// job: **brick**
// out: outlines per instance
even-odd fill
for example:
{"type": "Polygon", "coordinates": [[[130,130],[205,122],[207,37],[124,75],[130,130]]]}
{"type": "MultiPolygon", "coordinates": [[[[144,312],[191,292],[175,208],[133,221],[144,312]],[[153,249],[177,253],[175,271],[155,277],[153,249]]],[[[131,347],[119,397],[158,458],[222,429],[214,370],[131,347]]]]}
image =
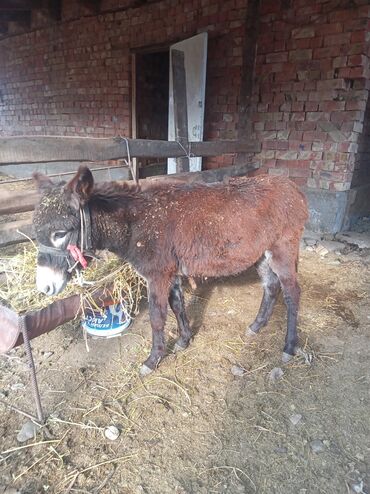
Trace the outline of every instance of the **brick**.
{"type": "Polygon", "coordinates": [[[288,60],[288,52],[279,52],[275,53],[270,53],[266,55],[266,63],[268,63],[287,62],[288,60]]]}
{"type": "Polygon", "coordinates": [[[286,127],[286,122],[278,121],[267,121],[265,124],[265,130],[284,130],[286,127]]]}
{"type": "Polygon", "coordinates": [[[363,121],[364,117],[364,112],[362,111],[356,110],[352,110],[350,111],[336,112],[332,112],[331,115],[331,121],[335,123],[341,123],[345,121],[363,121]]]}
{"type": "Polygon", "coordinates": [[[289,53],[289,61],[293,61],[310,60],[312,59],[313,50],[311,49],[303,49],[299,50],[294,50],[290,52],[289,53]]]}
{"type": "Polygon", "coordinates": [[[326,137],[326,133],[318,131],[305,131],[303,134],[303,141],[316,141],[318,140],[325,141],[327,136],[326,137]]]}
{"type": "Polygon", "coordinates": [[[345,191],[350,189],[351,187],[351,182],[334,182],[333,185],[333,189],[337,191],[345,191]]]}
{"type": "Polygon", "coordinates": [[[297,168],[305,169],[309,169],[310,161],[306,160],[301,160],[297,159],[293,160],[277,159],[276,164],[276,168],[294,168],[299,169],[297,168]]]}
{"type": "Polygon", "coordinates": [[[364,5],[360,7],[359,7],[357,11],[357,13],[359,17],[370,18],[370,5],[364,5]]]}
{"type": "Polygon", "coordinates": [[[366,107],[366,102],[362,100],[350,100],[345,103],[345,109],[348,110],[358,110],[365,111],[366,107]]]}
{"type": "Polygon", "coordinates": [[[365,30],[361,31],[356,31],[351,34],[349,32],[350,36],[350,42],[351,44],[360,43],[367,43],[370,39],[370,34],[365,30]]]}
{"type": "Polygon", "coordinates": [[[342,34],[338,34],[326,35],[324,38],[324,47],[328,46],[339,45],[347,45],[350,43],[351,39],[351,33],[340,33],[342,34]]]}
{"type": "Polygon", "coordinates": [[[346,56],[339,56],[341,57],[336,57],[332,60],[332,64],[333,68],[337,68],[346,67],[348,64],[348,57],[346,56]]]}
{"type": "Polygon", "coordinates": [[[349,142],[343,142],[338,144],[338,151],[343,152],[351,152],[356,153],[358,150],[358,145],[357,143],[349,142]]]}
{"type": "MultiPolygon", "coordinates": [[[[289,140],[289,150],[296,151],[296,152],[304,150],[304,145],[301,141],[297,141],[289,140]]],[[[307,147],[309,147],[308,144],[307,147]]]]}
{"type": "Polygon", "coordinates": [[[330,120],[330,114],[328,113],[316,111],[312,112],[308,112],[306,113],[306,117],[307,121],[320,121],[318,120],[324,121],[322,120],[326,121],[330,120]]]}
{"type": "Polygon", "coordinates": [[[341,78],[342,79],[334,79],[319,81],[317,83],[317,89],[319,92],[322,91],[328,91],[338,89],[348,89],[348,82],[341,78]]]}
{"type": "Polygon", "coordinates": [[[292,112],[290,115],[290,121],[294,122],[303,121],[301,122],[305,121],[306,117],[306,116],[305,112],[292,112]]]}
{"type": "Polygon", "coordinates": [[[324,147],[323,143],[321,142],[313,142],[312,145],[312,151],[322,151],[324,147]]]}
{"type": "Polygon", "coordinates": [[[294,101],[292,104],[292,111],[297,112],[302,112],[304,111],[304,107],[305,103],[302,101],[294,101]]]}
{"type": "Polygon", "coordinates": [[[329,190],[330,186],[330,181],[325,179],[320,179],[319,182],[319,188],[327,190],[329,190]]]}
{"type": "Polygon", "coordinates": [[[287,151],[276,151],[276,152],[275,156],[277,160],[296,160],[298,156],[297,152],[295,151],[289,150],[287,151]]]}
{"type": "Polygon", "coordinates": [[[316,27],[316,31],[317,35],[322,35],[326,36],[329,35],[342,33],[344,28],[343,27],[343,23],[339,22],[334,23],[322,24],[316,27]]]}
{"type": "Polygon", "coordinates": [[[299,168],[289,168],[289,177],[292,178],[296,178],[298,177],[303,178],[307,178],[311,176],[311,172],[309,169],[299,168]]]}
{"type": "Polygon", "coordinates": [[[331,46],[327,47],[319,48],[313,50],[313,60],[328,59],[334,58],[339,56],[343,54],[341,52],[339,46],[331,46]]]}
{"type": "Polygon", "coordinates": [[[301,160],[321,160],[322,158],[323,153],[319,151],[302,151],[298,153],[298,159],[301,160]]]}
{"type": "MultiPolygon", "coordinates": [[[[301,131],[312,131],[316,129],[317,128],[317,124],[316,122],[312,122],[304,121],[302,122],[295,122],[295,126],[296,130],[301,131]]],[[[303,136],[302,137],[303,139],[303,136]]]]}
{"type": "Polygon", "coordinates": [[[355,54],[357,55],[352,55],[348,57],[348,60],[347,65],[350,66],[366,66],[367,62],[367,58],[365,55],[361,54],[355,54]]]}
{"type": "Polygon", "coordinates": [[[328,112],[344,110],[345,108],[346,102],[344,101],[324,101],[319,103],[319,110],[324,112],[328,112]]]}
{"type": "Polygon", "coordinates": [[[293,29],[292,34],[292,38],[296,39],[305,38],[313,38],[315,35],[315,28],[313,27],[302,27],[304,28],[299,28],[293,29]]]}
{"type": "Polygon", "coordinates": [[[288,177],[289,176],[289,172],[287,168],[270,168],[268,171],[269,175],[280,176],[284,176],[288,177]]]}
{"type": "Polygon", "coordinates": [[[332,10],[334,11],[329,14],[329,21],[332,22],[347,22],[351,14],[351,11],[347,9],[343,9],[345,10],[332,10]]]}
{"type": "Polygon", "coordinates": [[[318,91],[310,92],[309,95],[308,100],[311,101],[319,101],[317,102],[324,101],[330,101],[334,100],[337,96],[337,91],[333,90],[320,90],[318,91]]]}
{"type": "Polygon", "coordinates": [[[299,81],[312,80],[319,80],[320,78],[320,71],[318,70],[307,70],[303,71],[299,71],[297,72],[297,76],[299,81]]]}
{"type": "Polygon", "coordinates": [[[310,177],[307,181],[307,186],[310,188],[318,188],[318,184],[316,180],[317,179],[311,178],[310,177]]]}

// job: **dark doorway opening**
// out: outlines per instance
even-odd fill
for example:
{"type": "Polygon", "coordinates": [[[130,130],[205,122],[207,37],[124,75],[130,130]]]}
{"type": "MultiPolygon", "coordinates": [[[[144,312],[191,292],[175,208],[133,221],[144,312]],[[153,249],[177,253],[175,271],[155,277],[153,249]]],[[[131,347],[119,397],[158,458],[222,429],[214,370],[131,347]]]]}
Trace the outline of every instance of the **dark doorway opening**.
{"type": "MultiPolygon", "coordinates": [[[[159,52],[137,53],[135,56],[136,67],[135,88],[136,97],[135,108],[135,116],[136,138],[145,139],[164,140],[168,140],[168,117],[169,83],[169,50],[159,52]]],[[[167,160],[163,159],[140,159],[138,163],[139,176],[143,177],[152,175],[165,174],[167,167],[167,160]]]]}
{"type": "Polygon", "coordinates": [[[358,141],[358,150],[356,158],[351,187],[349,210],[348,214],[349,218],[349,225],[345,226],[353,227],[357,220],[363,217],[370,217],[370,97],[367,103],[364,119],[363,129],[358,141]]]}

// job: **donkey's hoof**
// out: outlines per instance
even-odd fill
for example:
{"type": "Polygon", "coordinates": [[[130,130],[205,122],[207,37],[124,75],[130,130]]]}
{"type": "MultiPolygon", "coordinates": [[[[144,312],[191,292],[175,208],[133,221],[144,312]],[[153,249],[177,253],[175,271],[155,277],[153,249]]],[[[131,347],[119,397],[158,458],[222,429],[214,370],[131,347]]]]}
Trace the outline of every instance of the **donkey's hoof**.
{"type": "Polygon", "coordinates": [[[148,375],[153,372],[153,369],[144,364],[141,367],[139,372],[141,377],[144,377],[148,375]]]}
{"type": "Polygon", "coordinates": [[[175,343],[175,344],[173,348],[173,352],[176,353],[184,351],[186,348],[186,347],[179,344],[180,343],[175,343]]]}
{"type": "Polygon", "coordinates": [[[283,352],[282,357],[282,359],[283,363],[287,363],[293,359],[294,355],[288,354],[290,353],[283,352]]]}
{"type": "Polygon", "coordinates": [[[258,334],[258,333],[254,331],[249,327],[248,327],[245,334],[246,334],[247,337],[249,337],[253,338],[257,336],[258,334]]]}

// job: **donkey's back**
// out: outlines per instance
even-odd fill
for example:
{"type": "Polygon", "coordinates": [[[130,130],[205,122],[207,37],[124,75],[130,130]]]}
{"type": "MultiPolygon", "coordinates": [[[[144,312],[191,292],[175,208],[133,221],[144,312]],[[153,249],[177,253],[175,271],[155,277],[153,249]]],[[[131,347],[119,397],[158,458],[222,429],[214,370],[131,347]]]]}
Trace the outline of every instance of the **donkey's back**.
{"type": "Polygon", "coordinates": [[[173,185],[170,190],[162,186],[146,193],[153,194],[154,199],[149,207],[151,217],[144,230],[140,227],[144,236],[152,240],[156,238],[160,246],[161,256],[166,263],[178,262],[180,274],[192,276],[224,276],[241,272],[256,262],[280,240],[288,243],[296,256],[302,230],[307,217],[307,210],[305,198],[296,185],[289,180],[281,177],[259,176],[252,178],[241,178],[233,179],[227,184],[209,184],[173,185]]]}

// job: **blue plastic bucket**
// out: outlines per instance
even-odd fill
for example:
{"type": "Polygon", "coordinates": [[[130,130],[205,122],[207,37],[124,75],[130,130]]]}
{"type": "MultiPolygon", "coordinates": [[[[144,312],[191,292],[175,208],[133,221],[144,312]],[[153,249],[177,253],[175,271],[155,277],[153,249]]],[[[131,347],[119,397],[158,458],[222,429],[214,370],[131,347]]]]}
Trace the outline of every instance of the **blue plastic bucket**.
{"type": "Polygon", "coordinates": [[[82,326],[88,334],[94,337],[108,338],[118,336],[120,335],[128,329],[132,322],[132,318],[127,313],[122,303],[111,303],[111,304],[97,310],[89,308],[85,312],[85,317],[82,322],[82,326]]]}

